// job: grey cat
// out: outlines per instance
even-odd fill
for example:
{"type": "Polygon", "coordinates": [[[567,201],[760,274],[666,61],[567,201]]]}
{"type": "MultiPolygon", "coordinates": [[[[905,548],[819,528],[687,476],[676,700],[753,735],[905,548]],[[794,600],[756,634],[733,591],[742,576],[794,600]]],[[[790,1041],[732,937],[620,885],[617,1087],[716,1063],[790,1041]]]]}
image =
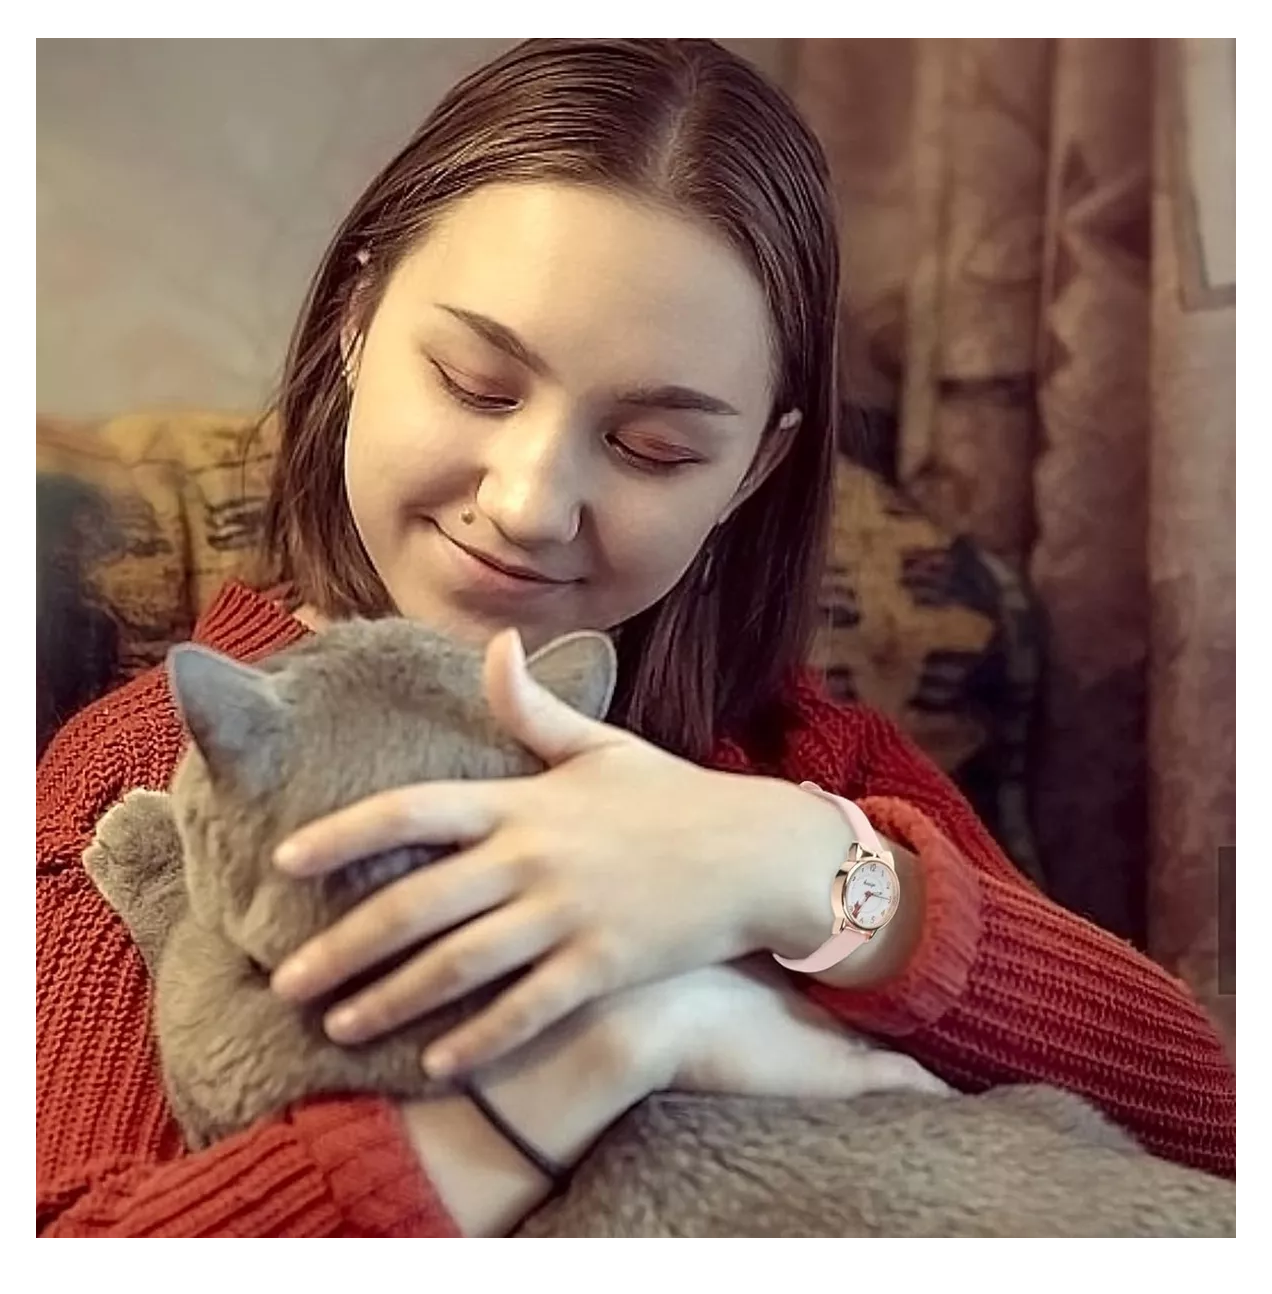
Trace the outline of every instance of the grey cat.
{"type": "MultiPolygon", "coordinates": [[[[403,619],[345,622],[251,668],[196,646],[175,648],[168,659],[172,690],[193,740],[166,794],[134,790],[103,818],[83,861],[92,878],[126,922],[155,980],[155,1032],[170,1103],[191,1147],[200,1148],[307,1094],[364,1089],[405,1100],[441,1093],[418,1065],[422,1048],[492,999],[503,980],[380,1041],[349,1049],[328,1041],[320,1024],[325,1003],[290,1008],[269,989],[268,976],[286,955],[376,888],[439,856],[427,848],[392,851],[321,879],[293,881],[271,865],[275,844],[305,822],[391,786],[441,778],[492,778],[537,772],[538,762],[497,728],[483,701],[480,656],[403,619]]],[[[1082,1100],[1052,1088],[1023,1085],[965,1097],[892,1090],[841,1101],[666,1093],[648,1098],[619,1120],[585,1156],[567,1192],[532,1215],[517,1234],[527,1236],[1235,1235],[1234,1184],[1155,1159],[1082,1100]]],[[[585,633],[562,638],[530,659],[534,677],[576,709],[598,718],[607,712],[615,683],[615,652],[604,635],[585,633]]]]}

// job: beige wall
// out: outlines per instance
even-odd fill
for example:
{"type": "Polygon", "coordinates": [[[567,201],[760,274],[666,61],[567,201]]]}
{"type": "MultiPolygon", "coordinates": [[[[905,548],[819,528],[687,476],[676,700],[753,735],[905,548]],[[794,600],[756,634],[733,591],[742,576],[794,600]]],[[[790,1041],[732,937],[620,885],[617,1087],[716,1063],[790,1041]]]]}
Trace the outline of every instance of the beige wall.
{"type": "MultiPolygon", "coordinates": [[[[257,407],[275,381],[294,315],[318,257],[347,206],[454,80],[507,46],[508,40],[411,41],[42,41],[37,45],[38,399],[41,412],[92,416],[145,406],[257,407]]],[[[786,41],[725,41],[779,78],[786,41]]]]}

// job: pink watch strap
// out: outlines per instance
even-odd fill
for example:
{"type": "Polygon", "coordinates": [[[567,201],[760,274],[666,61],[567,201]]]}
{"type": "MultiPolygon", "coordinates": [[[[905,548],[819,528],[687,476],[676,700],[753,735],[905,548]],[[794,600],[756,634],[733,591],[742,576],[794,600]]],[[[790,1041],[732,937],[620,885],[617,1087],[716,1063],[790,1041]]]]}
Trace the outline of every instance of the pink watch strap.
{"type": "Polygon", "coordinates": [[[800,789],[815,793],[835,806],[846,818],[858,841],[870,851],[876,853],[885,853],[884,847],[864,812],[852,801],[825,791],[810,780],[800,783],[800,789]]]}
{"type": "Polygon", "coordinates": [[[848,928],[835,934],[819,947],[815,952],[804,958],[796,960],[787,959],[777,954],[773,954],[775,960],[785,968],[806,973],[816,973],[828,969],[842,961],[870,938],[868,934],[854,928],[848,928]]]}
{"type": "MultiPolygon", "coordinates": [[[[773,953],[775,960],[785,968],[806,973],[816,973],[830,968],[842,961],[871,938],[872,934],[850,927],[836,932],[810,955],[801,959],[788,959],[773,953]]],[[[884,847],[865,814],[854,802],[827,792],[814,783],[806,781],[800,784],[802,789],[812,792],[834,804],[846,818],[858,842],[871,852],[884,854],[884,847]]]]}

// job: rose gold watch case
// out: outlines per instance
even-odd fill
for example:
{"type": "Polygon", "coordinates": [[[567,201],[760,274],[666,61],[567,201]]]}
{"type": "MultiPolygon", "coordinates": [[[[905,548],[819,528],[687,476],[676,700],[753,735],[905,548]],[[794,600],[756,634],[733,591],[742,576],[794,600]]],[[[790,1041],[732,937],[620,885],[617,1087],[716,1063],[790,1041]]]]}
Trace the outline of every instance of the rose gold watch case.
{"type": "Polygon", "coordinates": [[[834,934],[849,928],[857,929],[868,938],[873,937],[889,923],[898,909],[900,896],[900,883],[891,851],[874,852],[855,841],[849,848],[846,860],[836,875],[837,882],[832,895],[832,905],[836,919],[834,934]],[[846,910],[845,900],[852,877],[859,870],[870,863],[878,863],[887,868],[892,878],[892,900],[885,916],[877,925],[867,928],[859,925],[846,910]]]}

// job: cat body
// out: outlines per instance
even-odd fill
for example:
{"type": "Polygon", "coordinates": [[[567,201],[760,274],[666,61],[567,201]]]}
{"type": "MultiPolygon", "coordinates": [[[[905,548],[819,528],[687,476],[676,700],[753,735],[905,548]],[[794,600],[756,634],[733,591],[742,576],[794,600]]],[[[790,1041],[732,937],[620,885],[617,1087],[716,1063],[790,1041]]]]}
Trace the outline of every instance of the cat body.
{"type": "MultiPolygon", "coordinates": [[[[413,1100],[444,1092],[420,1068],[421,1051],[500,992],[503,980],[375,1042],[352,1048],[330,1042],[320,1026],[327,1001],[296,1009],[270,991],[269,976],[285,957],[373,891],[438,858],[438,851],[400,848],[319,879],[290,879],[272,865],[273,849],[297,827],[375,793],[416,782],[529,775],[541,765],[496,727],[483,699],[481,656],[406,620],[347,621],[251,668],[196,647],[175,648],[168,661],[172,690],[193,740],[166,793],[134,790],[102,819],[84,866],[128,926],[155,980],[155,1034],[170,1103],[192,1149],[204,1146],[310,1094],[354,1090],[413,1100]]],[[[1233,1184],[1154,1159],[1088,1104],[1046,1086],[1005,1088],[979,1095],[940,1096],[921,1078],[898,1089],[837,1101],[665,1093],[648,1098],[623,1117],[585,1156],[568,1191],[525,1222],[523,1236],[1084,1235],[1234,1234],[1233,1184]]],[[[615,651],[604,635],[583,633],[557,640],[530,659],[530,670],[549,690],[593,718],[605,715],[615,686],[615,651]]]]}

